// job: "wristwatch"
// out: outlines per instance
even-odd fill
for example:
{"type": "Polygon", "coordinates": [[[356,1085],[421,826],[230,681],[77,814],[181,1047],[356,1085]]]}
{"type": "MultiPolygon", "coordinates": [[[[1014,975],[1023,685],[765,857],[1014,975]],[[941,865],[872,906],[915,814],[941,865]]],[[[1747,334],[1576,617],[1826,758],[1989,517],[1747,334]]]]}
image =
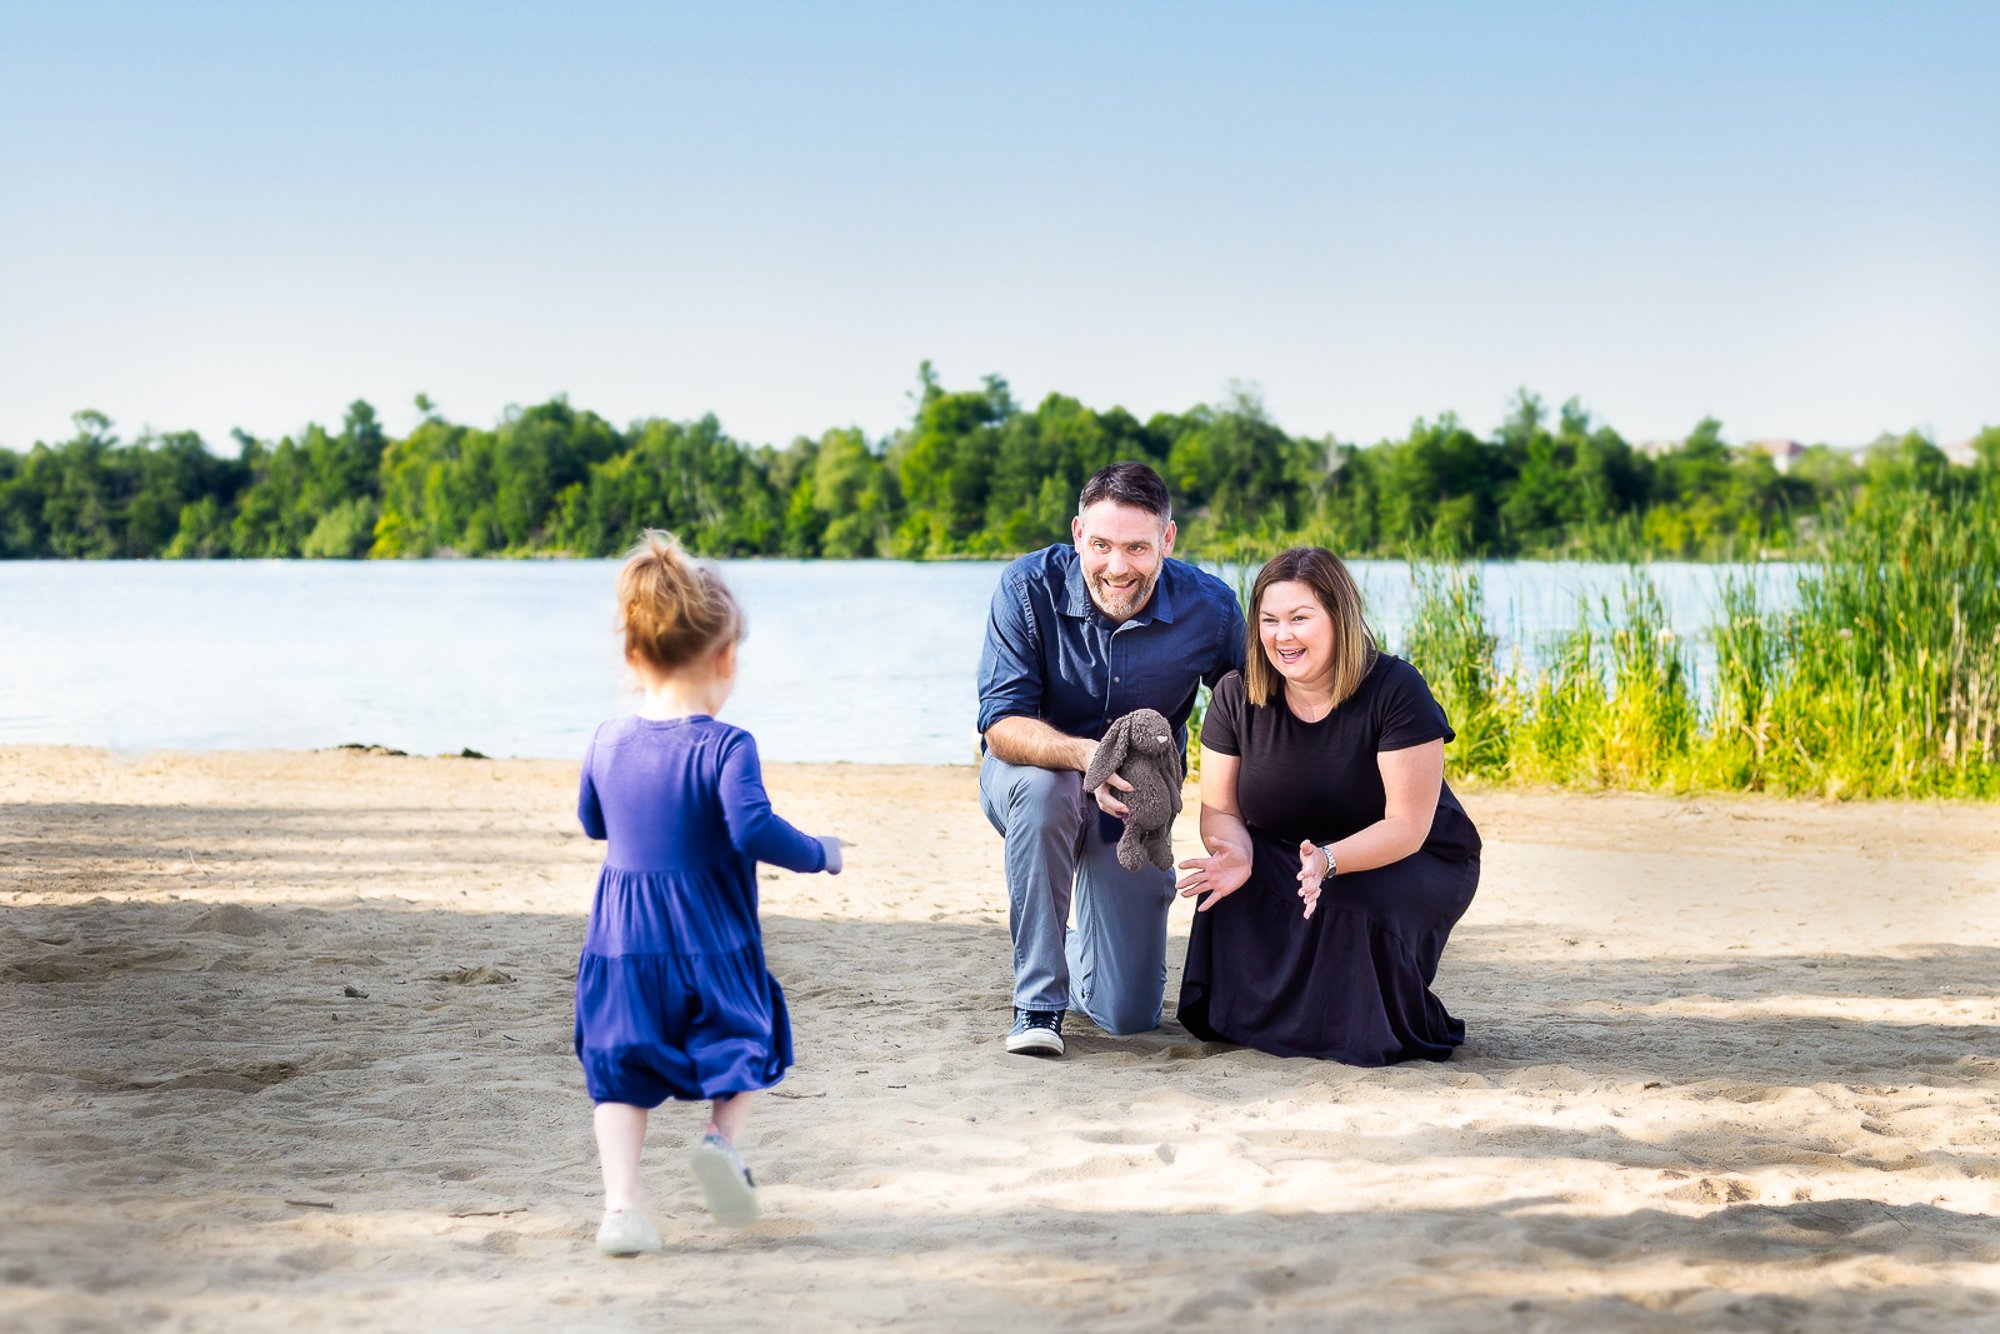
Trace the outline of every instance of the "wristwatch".
{"type": "Polygon", "coordinates": [[[1333,852],[1334,844],[1330,842],[1322,845],[1316,845],[1318,850],[1326,858],[1327,869],[1321,879],[1322,883],[1336,874],[1336,859],[1333,852]]]}

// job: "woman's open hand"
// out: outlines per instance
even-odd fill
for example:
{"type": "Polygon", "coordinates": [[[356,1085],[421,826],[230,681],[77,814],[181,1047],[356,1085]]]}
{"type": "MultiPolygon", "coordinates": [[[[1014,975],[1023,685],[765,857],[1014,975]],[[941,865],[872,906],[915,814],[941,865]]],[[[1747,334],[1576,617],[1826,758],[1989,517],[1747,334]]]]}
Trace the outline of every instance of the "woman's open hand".
{"type": "Polygon", "coordinates": [[[1309,919],[1315,911],[1323,882],[1329,869],[1326,852],[1309,840],[1303,840],[1300,845],[1299,851],[1301,866],[1297,876],[1299,887],[1298,893],[1304,903],[1303,917],[1309,919]]]}
{"type": "Polygon", "coordinates": [[[1207,897],[1197,901],[1196,911],[1205,911],[1247,882],[1251,869],[1251,858],[1247,849],[1229,843],[1218,837],[1211,836],[1203,839],[1211,855],[1205,858],[1191,858],[1178,864],[1181,869],[1189,873],[1175,885],[1183,897],[1206,893],[1207,897]]]}

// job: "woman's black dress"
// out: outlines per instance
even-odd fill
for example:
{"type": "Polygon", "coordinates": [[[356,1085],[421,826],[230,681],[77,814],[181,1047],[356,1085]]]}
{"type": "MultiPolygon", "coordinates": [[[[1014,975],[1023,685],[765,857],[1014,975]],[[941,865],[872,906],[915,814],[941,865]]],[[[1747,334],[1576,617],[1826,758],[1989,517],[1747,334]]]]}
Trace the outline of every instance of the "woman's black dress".
{"type": "Polygon", "coordinates": [[[1240,757],[1237,804],[1253,840],[1252,871],[1247,883],[1193,920],[1178,1010],[1182,1024],[1199,1038],[1243,1044],[1281,1055],[1316,1056],[1369,1067],[1415,1058],[1445,1060],[1464,1037],[1464,1027],[1429,990],[1449,932],[1475,896],[1481,840],[1455,795],[1445,785],[1427,842],[1415,854],[1381,869],[1337,875],[1325,883],[1314,916],[1303,920],[1297,881],[1301,840],[1322,844],[1344,838],[1382,819],[1386,803],[1376,755],[1455,736],[1419,671],[1403,660],[1379,654],[1357,692],[1318,722],[1301,721],[1279,697],[1266,707],[1249,706],[1240,675],[1233,673],[1216,686],[1201,734],[1203,750],[1240,757]]]}

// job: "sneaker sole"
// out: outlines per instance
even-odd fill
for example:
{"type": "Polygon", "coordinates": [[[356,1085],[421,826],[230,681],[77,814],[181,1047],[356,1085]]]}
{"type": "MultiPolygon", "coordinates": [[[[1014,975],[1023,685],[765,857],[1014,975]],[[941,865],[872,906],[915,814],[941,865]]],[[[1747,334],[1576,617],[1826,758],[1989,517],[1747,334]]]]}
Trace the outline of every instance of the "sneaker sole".
{"type": "Polygon", "coordinates": [[[661,1245],[632,1242],[617,1242],[609,1243],[601,1241],[596,1244],[599,1254],[614,1258],[628,1258],[644,1254],[649,1254],[663,1249],[661,1245]]]}
{"type": "Polygon", "coordinates": [[[601,1230],[595,1245],[600,1254],[615,1258],[627,1258],[664,1250],[663,1244],[654,1230],[650,1236],[643,1234],[637,1236],[625,1235],[606,1237],[601,1230]]]}
{"type": "Polygon", "coordinates": [[[756,1191],[745,1183],[728,1154],[702,1143],[693,1150],[690,1160],[692,1170],[703,1191],[705,1205],[717,1222],[730,1227],[747,1227],[758,1221],[761,1211],[756,1191]]]}
{"type": "Polygon", "coordinates": [[[1065,1049],[1061,1035],[1046,1029],[1032,1029],[1024,1033],[1008,1035],[1004,1046],[1008,1053],[1041,1056],[1061,1056],[1065,1049]]]}

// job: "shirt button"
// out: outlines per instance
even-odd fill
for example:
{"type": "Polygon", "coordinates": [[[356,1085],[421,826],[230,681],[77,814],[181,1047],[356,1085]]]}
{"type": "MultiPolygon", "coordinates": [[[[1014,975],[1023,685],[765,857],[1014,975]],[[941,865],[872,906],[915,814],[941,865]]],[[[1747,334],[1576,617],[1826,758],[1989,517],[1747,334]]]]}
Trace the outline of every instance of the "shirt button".
{"type": "Polygon", "coordinates": [[[1114,676],[1114,683],[1122,683],[1122,677],[1114,676]]]}

